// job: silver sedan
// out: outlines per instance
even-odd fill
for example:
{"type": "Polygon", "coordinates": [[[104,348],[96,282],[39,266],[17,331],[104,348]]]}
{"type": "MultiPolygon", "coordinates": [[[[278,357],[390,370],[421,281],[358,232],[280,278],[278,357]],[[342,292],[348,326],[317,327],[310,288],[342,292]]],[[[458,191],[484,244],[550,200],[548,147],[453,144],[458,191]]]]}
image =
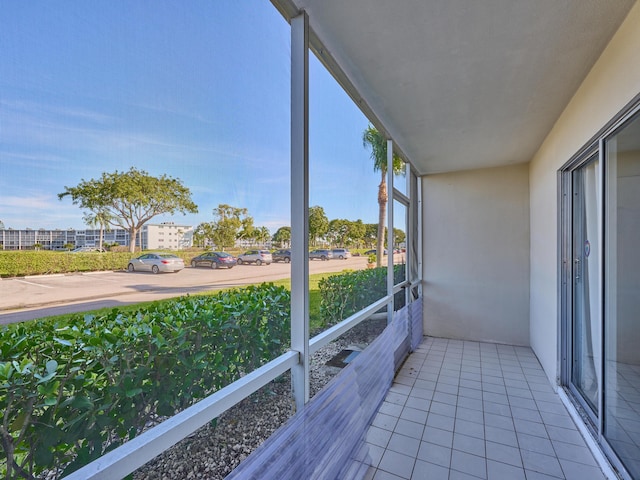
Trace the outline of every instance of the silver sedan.
{"type": "Polygon", "coordinates": [[[161,253],[146,253],[129,261],[128,268],[128,272],[141,271],[150,271],[154,273],[165,272],[178,272],[185,267],[184,262],[181,258],[173,254],[161,253]]]}

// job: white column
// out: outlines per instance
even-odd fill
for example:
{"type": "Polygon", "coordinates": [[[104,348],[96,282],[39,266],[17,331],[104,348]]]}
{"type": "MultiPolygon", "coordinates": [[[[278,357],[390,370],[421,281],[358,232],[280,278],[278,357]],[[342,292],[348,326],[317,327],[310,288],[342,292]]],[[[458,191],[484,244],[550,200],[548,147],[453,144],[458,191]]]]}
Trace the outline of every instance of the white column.
{"type": "Polygon", "coordinates": [[[389,138],[387,141],[387,189],[388,193],[387,210],[387,248],[388,252],[387,279],[387,294],[392,296],[391,302],[388,305],[387,309],[388,311],[387,320],[390,325],[393,319],[394,304],[393,299],[394,276],[393,259],[393,242],[394,238],[393,231],[393,223],[394,217],[393,213],[394,201],[394,189],[393,152],[393,141],[389,138]]]}
{"type": "Polygon", "coordinates": [[[423,202],[422,203],[423,196],[422,183],[421,178],[416,175],[416,182],[417,190],[415,193],[415,197],[412,196],[412,202],[417,209],[418,213],[417,217],[418,219],[418,224],[414,226],[414,232],[417,236],[417,274],[420,281],[419,288],[419,296],[422,297],[423,293],[423,286],[422,282],[423,276],[423,259],[424,255],[423,244],[423,208],[422,210],[423,202]]]}
{"type": "Polygon", "coordinates": [[[309,398],[309,293],[308,238],[308,205],[309,199],[308,176],[308,124],[308,45],[309,39],[308,16],[304,12],[291,20],[291,177],[291,349],[299,353],[299,362],[292,370],[292,391],[297,410],[301,410],[309,398]]]}

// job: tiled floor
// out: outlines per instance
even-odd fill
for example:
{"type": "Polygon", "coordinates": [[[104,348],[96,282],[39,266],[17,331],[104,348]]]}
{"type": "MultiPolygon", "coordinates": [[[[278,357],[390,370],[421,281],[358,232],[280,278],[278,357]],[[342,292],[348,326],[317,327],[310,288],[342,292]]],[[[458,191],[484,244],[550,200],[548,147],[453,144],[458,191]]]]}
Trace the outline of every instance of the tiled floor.
{"type": "Polygon", "coordinates": [[[405,362],[368,432],[367,439],[372,465],[367,475],[368,480],[414,479],[447,480],[480,479],[519,480],[568,479],[588,480],[605,478],[558,396],[554,393],[538,361],[530,348],[431,338],[427,337],[416,351],[405,362]]]}

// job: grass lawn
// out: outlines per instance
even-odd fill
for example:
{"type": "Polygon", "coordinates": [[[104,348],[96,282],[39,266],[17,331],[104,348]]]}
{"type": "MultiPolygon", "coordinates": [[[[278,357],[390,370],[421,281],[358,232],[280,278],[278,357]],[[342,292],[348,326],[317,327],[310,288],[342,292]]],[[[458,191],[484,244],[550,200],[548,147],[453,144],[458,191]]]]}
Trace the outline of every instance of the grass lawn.
{"type": "MultiPolygon", "coordinates": [[[[318,286],[319,281],[323,278],[341,273],[343,272],[338,272],[336,273],[323,273],[310,275],[309,280],[309,312],[310,324],[309,328],[311,332],[315,331],[322,326],[322,323],[320,315],[320,304],[321,298],[318,286]]],[[[283,286],[289,290],[291,286],[290,278],[273,282],[276,286],[283,286]]]]}

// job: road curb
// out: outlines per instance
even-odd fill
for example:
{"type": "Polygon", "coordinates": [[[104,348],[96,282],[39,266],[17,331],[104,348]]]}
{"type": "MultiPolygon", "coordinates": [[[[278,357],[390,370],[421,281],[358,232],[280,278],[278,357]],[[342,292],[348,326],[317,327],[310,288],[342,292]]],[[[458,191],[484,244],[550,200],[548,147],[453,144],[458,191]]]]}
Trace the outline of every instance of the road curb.
{"type": "Polygon", "coordinates": [[[4,277],[0,277],[0,280],[28,279],[49,278],[56,278],[68,276],[87,275],[94,275],[112,273],[123,272],[127,271],[124,269],[117,270],[96,271],[78,272],[72,272],[51,274],[31,275],[22,276],[4,277]]]}
{"type": "Polygon", "coordinates": [[[46,278],[50,278],[63,277],[67,274],[59,273],[61,274],[55,274],[35,275],[30,275],[22,277],[13,277],[11,278],[20,279],[29,279],[46,278]]]}
{"type": "Polygon", "coordinates": [[[112,273],[118,272],[122,272],[126,271],[123,269],[119,269],[121,270],[115,270],[99,271],[79,272],[77,272],[78,274],[83,275],[96,275],[112,273]]]}

